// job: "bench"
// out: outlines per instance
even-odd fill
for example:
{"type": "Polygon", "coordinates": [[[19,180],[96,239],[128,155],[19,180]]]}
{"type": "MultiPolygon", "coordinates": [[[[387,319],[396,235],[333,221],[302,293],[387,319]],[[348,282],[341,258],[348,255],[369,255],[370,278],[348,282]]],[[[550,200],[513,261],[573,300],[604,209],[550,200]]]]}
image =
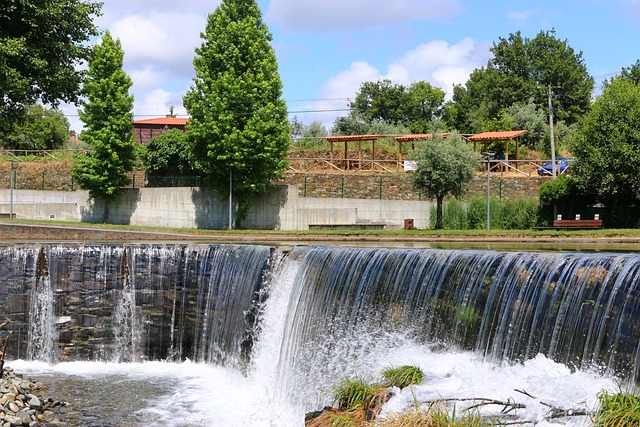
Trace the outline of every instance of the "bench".
{"type": "Polygon", "coordinates": [[[384,223],[357,223],[355,224],[308,224],[309,230],[379,230],[384,229],[385,225],[384,223]]]}
{"type": "Polygon", "coordinates": [[[603,227],[602,220],[598,219],[589,220],[585,219],[576,219],[572,220],[563,219],[559,220],[553,220],[553,228],[579,229],[588,229],[601,228],[603,227]]]}

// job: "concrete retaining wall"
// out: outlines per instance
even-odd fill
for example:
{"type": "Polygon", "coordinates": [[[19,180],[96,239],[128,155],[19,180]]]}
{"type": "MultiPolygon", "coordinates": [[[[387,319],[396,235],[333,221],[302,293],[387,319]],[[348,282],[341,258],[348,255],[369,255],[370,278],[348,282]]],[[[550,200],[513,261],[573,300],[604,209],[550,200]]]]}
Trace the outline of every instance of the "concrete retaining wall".
{"type": "MultiPolygon", "coordinates": [[[[427,201],[401,201],[397,200],[308,198],[299,197],[296,186],[281,186],[268,194],[255,199],[243,227],[250,229],[307,230],[310,224],[351,224],[384,223],[386,228],[394,229],[403,228],[404,219],[413,219],[416,228],[428,228],[431,203],[427,201]]],[[[159,188],[125,189],[121,197],[109,205],[109,223],[177,228],[227,229],[229,215],[228,200],[223,200],[209,189],[180,187],[176,188],[159,188]]],[[[17,218],[47,220],[79,221],[93,223],[102,223],[104,214],[104,202],[90,199],[87,191],[52,191],[14,190],[12,197],[10,190],[0,190],[0,213],[10,213],[12,208],[17,218]]]]}

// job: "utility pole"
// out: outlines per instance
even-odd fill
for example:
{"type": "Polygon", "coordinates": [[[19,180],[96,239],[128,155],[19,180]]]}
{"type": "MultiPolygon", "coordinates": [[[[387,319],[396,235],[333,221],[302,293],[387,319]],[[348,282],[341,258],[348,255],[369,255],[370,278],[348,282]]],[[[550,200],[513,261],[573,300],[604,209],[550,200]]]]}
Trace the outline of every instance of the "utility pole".
{"type": "Polygon", "coordinates": [[[552,179],[555,179],[557,175],[556,167],[555,148],[554,133],[553,116],[552,93],[552,87],[550,83],[548,86],[548,97],[549,115],[550,137],[551,156],[552,166],[552,179]]]}

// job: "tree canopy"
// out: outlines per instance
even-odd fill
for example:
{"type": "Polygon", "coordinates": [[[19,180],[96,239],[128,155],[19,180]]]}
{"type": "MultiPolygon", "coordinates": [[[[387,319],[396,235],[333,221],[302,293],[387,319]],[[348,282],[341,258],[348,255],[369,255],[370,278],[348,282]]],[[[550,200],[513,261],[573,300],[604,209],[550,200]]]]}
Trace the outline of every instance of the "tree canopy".
{"type": "Polygon", "coordinates": [[[443,225],[442,215],[444,198],[448,196],[460,197],[464,194],[475,175],[480,155],[473,150],[469,143],[456,133],[444,138],[434,133],[434,137],[420,144],[412,154],[412,158],[417,161],[417,168],[412,177],[414,186],[424,192],[427,197],[436,199],[437,206],[436,229],[441,229],[443,225]]]}
{"type": "Polygon", "coordinates": [[[119,40],[114,40],[108,31],[104,35],[100,44],[96,45],[89,61],[89,68],[83,90],[84,99],[81,103],[82,107],[79,111],[80,118],[86,126],[80,137],[94,150],[86,154],[75,158],[72,170],[72,176],[82,189],[89,190],[90,197],[104,199],[106,203],[104,221],[108,222],[108,201],[117,197],[121,192],[123,187],[131,183],[127,173],[132,170],[136,154],[132,121],[133,96],[129,95],[129,90],[132,85],[131,79],[122,68],[124,53],[119,40]]]}
{"type": "Polygon", "coordinates": [[[483,68],[473,70],[465,86],[455,86],[453,98],[454,106],[448,115],[449,125],[464,132],[475,133],[483,130],[483,124],[486,120],[498,118],[502,111],[517,103],[525,103],[531,99],[537,107],[544,111],[548,110],[548,88],[552,88],[554,116],[570,125],[577,122],[589,109],[594,81],[588,72],[581,52],[576,53],[566,40],[561,40],[556,37],[555,30],[539,32],[533,39],[523,38],[520,32],[510,34],[508,38],[500,38],[491,49],[493,56],[483,68]]]}
{"type": "Polygon", "coordinates": [[[424,81],[417,82],[407,87],[403,85],[393,83],[387,79],[374,82],[363,82],[354,100],[349,104],[354,113],[354,117],[359,117],[369,124],[384,122],[394,125],[402,125],[410,129],[411,133],[426,133],[432,120],[442,117],[445,95],[444,91],[424,81]]]}
{"type": "Polygon", "coordinates": [[[100,13],[102,3],[79,0],[3,0],[0,4],[0,74],[3,78],[0,82],[0,134],[9,130],[10,126],[22,119],[28,107],[40,100],[55,107],[60,101],[75,103],[78,99],[83,73],[77,66],[89,57],[91,49],[87,44],[91,37],[99,34],[93,21],[100,13]]]}
{"type": "Polygon", "coordinates": [[[246,216],[252,195],[264,192],[272,186],[272,180],[277,179],[286,168],[288,150],[290,142],[286,105],[282,97],[282,86],[274,51],[271,45],[272,36],[262,18],[260,9],[255,0],[223,0],[214,12],[209,15],[205,31],[201,34],[202,44],[196,51],[194,66],[196,76],[191,87],[184,98],[184,104],[191,117],[187,131],[194,166],[205,175],[210,186],[222,196],[229,196],[229,181],[232,176],[233,188],[233,197],[239,204],[235,215],[237,224],[246,216]]]}
{"type": "Polygon", "coordinates": [[[63,112],[53,109],[48,109],[39,104],[26,106],[26,114],[23,120],[16,124],[4,138],[5,148],[11,149],[34,150],[48,150],[61,148],[69,138],[69,123],[63,112]]]}
{"type": "Polygon", "coordinates": [[[605,83],[602,94],[598,96],[589,113],[581,124],[571,150],[577,160],[573,173],[578,185],[585,192],[594,196],[594,201],[599,201],[613,207],[640,202],[640,121],[640,86],[633,79],[622,76],[605,83]]]}

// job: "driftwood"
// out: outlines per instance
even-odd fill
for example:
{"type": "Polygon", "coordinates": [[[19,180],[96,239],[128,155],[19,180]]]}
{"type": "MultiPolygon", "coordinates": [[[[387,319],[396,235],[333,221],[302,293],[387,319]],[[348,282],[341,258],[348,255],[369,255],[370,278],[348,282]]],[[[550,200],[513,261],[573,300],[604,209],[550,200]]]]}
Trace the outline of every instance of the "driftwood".
{"type": "MultiPolygon", "coordinates": [[[[523,409],[527,407],[525,404],[516,402],[511,399],[506,401],[488,398],[449,398],[445,399],[438,399],[422,402],[430,405],[445,402],[478,402],[463,410],[467,411],[479,408],[479,407],[493,405],[502,406],[499,416],[504,416],[517,409],[523,409]]],[[[569,409],[557,407],[542,401],[539,401],[540,404],[550,408],[550,413],[541,420],[518,420],[508,421],[504,420],[499,423],[504,426],[515,425],[536,424],[542,421],[547,421],[555,419],[579,416],[586,416],[593,415],[593,413],[583,408],[575,408],[569,409]]],[[[533,399],[538,399],[526,391],[516,389],[515,391],[533,399]]]]}
{"type": "MultiPolygon", "coordinates": [[[[0,345],[2,345],[2,350],[0,350],[0,373],[1,375],[4,370],[4,365],[5,361],[6,351],[8,344],[9,339],[12,334],[12,330],[4,337],[4,342],[0,345]]],[[[5,321],[0,324],[0,329],[2,329],[8,324],[12,321],[8,319],[7,319],[5,321]]]]}

